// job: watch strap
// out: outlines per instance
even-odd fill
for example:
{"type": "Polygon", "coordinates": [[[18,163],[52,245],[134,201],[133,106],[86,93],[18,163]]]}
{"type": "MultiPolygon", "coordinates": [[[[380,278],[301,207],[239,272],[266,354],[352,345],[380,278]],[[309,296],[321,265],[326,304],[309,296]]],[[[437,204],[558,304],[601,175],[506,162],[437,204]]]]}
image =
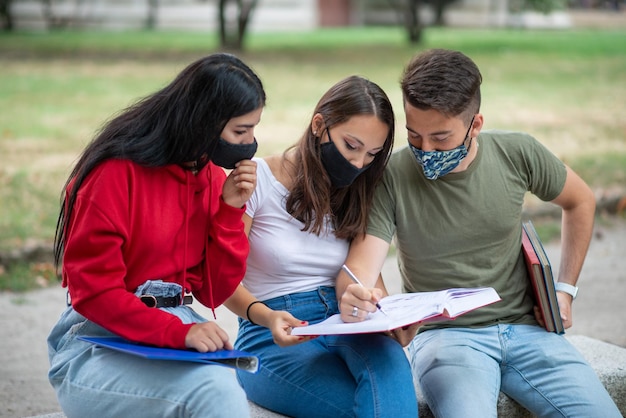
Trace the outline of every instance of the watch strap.
{"type": "Polygon", "coordinates": [[[578,287],[562,282],[556,282],[555,287],[556,291],[559,291],[564,292],[572,296],[573,299],[577,299],[576,298],[578,291],[578,287]]]}

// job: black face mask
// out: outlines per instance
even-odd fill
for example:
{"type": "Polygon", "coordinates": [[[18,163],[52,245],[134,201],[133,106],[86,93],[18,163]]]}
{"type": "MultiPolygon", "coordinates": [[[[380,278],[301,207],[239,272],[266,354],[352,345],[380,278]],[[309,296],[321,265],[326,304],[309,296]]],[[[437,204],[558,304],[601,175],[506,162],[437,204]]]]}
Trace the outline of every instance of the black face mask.
{"type": "Polygon", "coordinates": [[[333,186],[337,188],[342,188],[351,185],[358,176],[367,169],[370,165],[359,168],[351,164],[341,153],[336,147],[329,134],[329,142],[321,144],[321,160],[333,186]]]}
{"type": "Polygon", "coordinates": [[[247,144],[232,144],[220,137],[212,154],[211,161],[215,164],[224,168],[229,169],[235,168],[235,164],[242,160],[251,159],[257,151],[258,144],[255,138],[253,143],[247,144]]]}

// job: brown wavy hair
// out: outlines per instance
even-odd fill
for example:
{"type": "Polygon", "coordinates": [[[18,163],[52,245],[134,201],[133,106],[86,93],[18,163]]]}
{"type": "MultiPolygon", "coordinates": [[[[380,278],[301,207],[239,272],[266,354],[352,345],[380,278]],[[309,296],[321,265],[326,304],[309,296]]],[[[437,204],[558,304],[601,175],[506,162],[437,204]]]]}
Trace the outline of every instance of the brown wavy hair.
{"type": "Polygon", "coordinates": [[[342,188],[333,187],[320,158],[320,137],[313,134],[311,126],[308,127],[298,142],[284,152],[295,150],[295,158],[292,162],[291,172],[295,173],[294,182],[286,200],[286,209],[293,216],[304,223],[303,231],[309,231],[318,235],[325,230],[325,224],[329,218],[335,230],[336,237],[350,241],[358,235],[366,232],[368,215],[375,188],[382,176],[392,150],[394,137],[395,121],[392,106],[385,92],[376,84],[360,76],[350,76],[340,81],[329,89],[322,97],[315,108],[313,115],[322,114],[326,129],[347,121],[354,116],[373,115],[389,127],[382,151],[377,154],[367,170],[360,174],[350,186],[342,188]]]}

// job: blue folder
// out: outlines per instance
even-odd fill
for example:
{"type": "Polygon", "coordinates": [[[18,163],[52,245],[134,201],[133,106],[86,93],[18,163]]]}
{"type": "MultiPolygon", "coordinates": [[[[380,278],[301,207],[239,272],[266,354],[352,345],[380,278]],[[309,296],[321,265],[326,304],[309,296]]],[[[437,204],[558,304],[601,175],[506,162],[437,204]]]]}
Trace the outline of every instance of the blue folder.
{"type": "Polygon", "coordinates": [[[185,361],[209,364],[215,364],[242,370],[253,373],[257,373],[259,366],[259,362],[258,357],[247,352],[236,350],[220,350],[213,352],[202,353],[194,350],[182,350],[145,345],[134,343],[119,337],[100,337],[80,336],[79,339],[104,347],[126,353],[149,359],[180,361],[185,361]]]}

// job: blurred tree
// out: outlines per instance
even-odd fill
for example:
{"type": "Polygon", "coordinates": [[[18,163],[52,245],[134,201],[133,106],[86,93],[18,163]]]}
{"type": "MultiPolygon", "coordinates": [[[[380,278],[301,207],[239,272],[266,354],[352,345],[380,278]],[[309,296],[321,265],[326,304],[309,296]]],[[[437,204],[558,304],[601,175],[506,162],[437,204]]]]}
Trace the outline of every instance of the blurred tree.
{"type": "MultiPolygon", "coordinates": [[[[458,0],[388,0],[388,2],[396,11],[402,20],[408,35],[409,42],[413,44],[417,44],[421,42],[425,25],[422,20],[420,12],[421,8],[425,5],[429,5],[433,8],[434,14],[434,20],[433,25],[438,26],[445,26],[445,13],[449,6],[458,0]]],[[[567,0],[494,0],[497,1],[507,1],[509,11],[532,10],[536,10],[547,14],[554,10],[565,8],[567,4],[567,0]]]]}
{"type": "Polygon", "coordinates": [[[42,6],[42,15],[48,29],[57,29],[65,27],[68,23],[68,18],[59,16],[55,13],[52,0],[41,0],[42,6]]]}
{"type": "Polygon", "coordinates": [[[457,1],[458,0],[425,0],[425,4],[429,4],[433,7],[435,16],[434,25],[437,26],[445,26],[444,12],[448,6],[457,1]]]}
{"type": "Polygon", "coordinates": [[[0,0],[0,29],[4,31],[12,31],[14,27],[12,14],[11,13],[11,6],[12,0],[0,0]]]}
{"type": "Polygon", "coordinates": [[[219,0],[218,6],[219,8],[219,30],[220,48],[240,51],[243,49],[243,45],[251,15],[258,3],[258,0],[219,0]],[[229,3],[235,3],[236,9],[235,22],[229,22],[227,18],[227,8],[229,3]]]}
{"type": "Polygon", "coordinates": [[[407,0],[405,25],[410,43],[415,44],[421,42],[424,25],[421,20],[420,11],[422,4],[422,0],[407,0]]]}
{"type": "Polygon", "coordinates": [[[439,26],[445,26],[445,21],[444,17],[447,7],[458,0],[388,0],[392,7],[397,11],[398,15],[403,17],[403,23],[407,32],[408,38],[410,43],[415,44],[421,42],[423,32],[425,25],[422,20],[420,12],[422,7],[427,4],[433,8],[435,16],[434,25],[439,26]]]}
{"type": "Polygon", "coordinates": [[[159,0],[148,0],[148,13],[146,19],[145,27],[150,30],[155,29],[157,21],[158,8],[159,4],[159,0]]]}

